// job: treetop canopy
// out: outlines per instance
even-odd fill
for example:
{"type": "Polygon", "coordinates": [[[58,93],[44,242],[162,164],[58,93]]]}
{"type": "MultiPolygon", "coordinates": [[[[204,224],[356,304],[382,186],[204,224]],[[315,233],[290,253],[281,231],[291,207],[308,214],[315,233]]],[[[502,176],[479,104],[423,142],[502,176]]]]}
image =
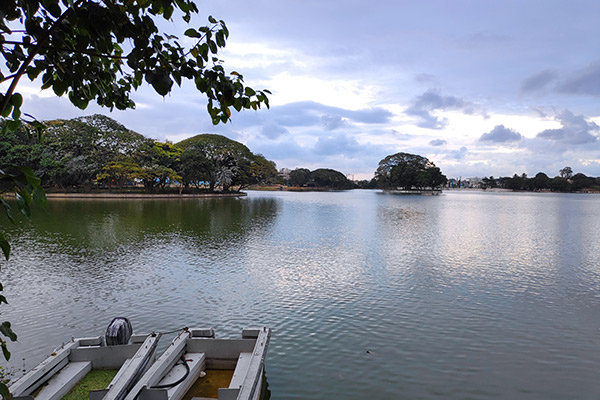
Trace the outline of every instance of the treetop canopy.
{"type": "Polygon", "coordinates": [[[409,189],[437,188],[447,182],[446,176],[442,174],[440,169],[432,162],[426,158],[418,155],[400,152],[386,157],[379,162],[379,165],[375,173],[375,179],[377,180],[378,186],[384,189],[394,189],[401,188],[411,190],[409,189]]]}
{"type": "Polygon", "coordinates": [[[11,116],[15,125],[21,117],[22,96],[14,91],[20,79],[24,74],[31,80],[41,77],[42,89],[51,88],[58,97],[66,94],[75,106],[84,110],[92,99],[100,105],[121,110],[136,107],[130,94],[146,81],[162,97],[170,92],[174,83],[181,85],[184,80],[189,80],[209,99],[207,108],[213,123],[226,122],[231,114],[231,109],[258,109],[262,105],[269,106],[267,90],[257,91],[244,85],[242,75],[234,71],[227,73],[217,55],[219,49],[225,46],[229,32],[224,22],[208,16],[208,25],[197,28],[189,27],[178,35],[159,31],[156,19],[172,20],[174,15],[179,15],[186,25],[199,10],[193,0],[117,0],[103,1],[81,0],[3,0],[0,5],[0,51],[4,61],[0,74],[0,81],[9,83],[7,92],[0,95],[0,114],[5,117],[11,116]],[[184,45],[191,39],[194,43],[188,47],[184,45]]]}

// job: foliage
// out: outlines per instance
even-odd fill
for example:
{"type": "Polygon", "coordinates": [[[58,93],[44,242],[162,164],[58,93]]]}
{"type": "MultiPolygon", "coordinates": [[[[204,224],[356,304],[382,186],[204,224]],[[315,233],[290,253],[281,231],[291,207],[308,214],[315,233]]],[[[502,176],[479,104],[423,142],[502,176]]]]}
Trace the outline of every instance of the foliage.
{"type": "Polygon", "coordinates": [[[370,179],[372,180],[361,180],[357,182],[357,188],[360,189],[375,189],[377,186],[377,182],[375,178],[370,179]]]}
{"type": "Polygon", "coordinates": [[[251,184],[257,184],[272,185],[282,183],[277,171],[276,165],[273,161],[267,160],[264,156],[260,154],[254,155],[250,165],[249,176],[250,177],[249,182],[251,184]]]}
{"type": "Polygon", "coordinates": [[[318,169],[311,172],[311,179],[317,187],[324,187],[341,190],[342,189],[349,189],[353,188],[353,183],[347,179],[345,175],[338,171],[330,169],[318,169]]]}
{"type": "Polygon", "coordinates": [[[560,177],[567,179],[569,179],[572,177],[573,173],[572,168],[568,166],[566,166],[559,171],[560,175],[560,177]]]}
{"type": "MultiPolygon", "coordinates": [[[[207,109],[214,124],[229,121],[232,109],[257,109],[264,105],[269,106],[267,91],[257,91],[244,85],[242,74],[235,72],[227,73],[217,55],[225,45],[229,32],[224,22],[208,17],[208,25],[184,30],[182,39],[177,36],[161,32],[158,27],[160,20],[170,21],[174,15],[179,15],[186,24],[199,12],[194,0],[161,0],[141,1],[119,0],[104,1],[82,0],[3,0],[0,4],[0,53],[4,61],[0,71],[0,83],[5,83],[6,91],[0,94],[0,112],[3,134],[23,129],[30,134],[35,131],[39,139],[45,126],[29,115],[22,112],[23,96],[16,91],[20,79],[25,76],[32,81],[41,78],[41,89],[52,89],[57,96],[66,95],[74,106],[84,109],[94,99],[99,105],[122,110],[136,107],[130,94],[147,81],[161,97],[167,95],[175,83],[180,86],[184,80],[193,82],[197,90],[205,94],[208,100],[207,109]],[[183,46],[190,38],[193,44],[188,48],[183,46]]],[[[46,176],[66,184],[85,179],[90,185],[102,167],[120,160],[107,160],[98,155],[92,159],[101,162],[90,164],[89,155],[77,154],[79,147],[75,145],[70,154],[47,152],[39,143],[30,143],[21,148],[13,147],[11,157],[22,158],[18,153],[32,153],[28,163],[44,174],[44,168],[51,168],[46,176]]],[[[3,186],[16,188],[18,209],[28,213],[30,200],[41,198],[40,183],[28,169],[7,170],[7,156],[0,165],[0,180],[3,186]]],[[[3,325],[2,334],[12,339],[10,325],[3,325]]],[[[2,234],[3,249],[7,258],[9,246],[2,234]]],[[[3,397],[9,397],[6,385],[0,384],[3,397]]],[[[1,341],[5,357],[9,356],[4,341],[1,341]]],[[[100,145],[100,150],[110,147],[110,142],[100,145]]],[[[11,210],[3,203],[8,216],[11,210]]]]}
{"type": "Polygon", "coordinates": [[[176,170],[180,169],[181,165],[180,158],[182,150],[171,143],[163,143],[155,141],[146,143],[139,148],[137,152],[137,158],[142,169],[142,173],[135,178],[142,180],[147,191],[151,193],[156,186],[165,188],[167,184],[175,182],[181,182],[182,179],[176,170]]]}
{"type": "Polygon", "coordinates": [[[208,111],[214,123],[226,122],[231,114],[231,107],[238,111],[242,109],[258,109],[263,104],[268,107],[267,91],[257,91],[243,85],[243,76],[236,72],[228,74],[217,56],[219,49],[225,46],[229,32],[224,22],[208,17],[208,25],[185,30],[181,39],[177,36],[161,32],[158,27],[159,19],[171,20],[174,15],[179,15],[187,25],[199,10],[193,0],[132,1],[122,0],[99,2],[88,0],[30,0],[23,2],[16,0],[5,0],[0,7],[0,40],[3,44],[1,51],[7,71],[0,73],[0,82],[10,82],[8,89],[0,98],[0,109],[4,117],[11,115],[14,122],[21,117],[22,96],[14,92],[20,79],[25,74],[31,81],[41,76],[42,89],[51,88],[57,96],[66,95],[75,106],[84,109],[94,99],[99,105],[122,110],[136,107],[130,95],[146,81],[163,97],[170,92],[174,83],[181,85],[183,80],[190,80],[208,99],[208,111]],[[181,45],[191,39],[193,43],[189,49],[181,45]]]}
{"type": "Polygon", "coordinates": [[[103,168],[101,173],[97,175],[96,180],[98,182],[103,182],[107,183],[110,188],[114,182],[118,187],[122,187],[127,183],[139,179],[141,180],[144,176],[144,171],[137,162],[131,159],[125,159],[121,161],[111,162],[103,168]]]}
{"type": "MultiPolygon", "coordinates": [[[[182,149],[181,157],[185,160],[186,164],[197,167],[187,171],[191,176],[202,177],[208,184],[211,191],[220,185],[223,191],[228,191],[232,185],[248,185],[246,172],[254,155],[245,145],[220,135],[212,134],[200,134],[177,143],[176,146],[182,149]],[[198,161],[193,163],[186,163],[191,160],[198,161]]],[[[184,173],[183,178],[184,182],[191,182],[192,178],[184,173]]]]}
{"type": "Polygon", "coordinates": [[[533,190],[540,190],[549,189],[551,184],[551,179],[544,173],[541,172],[537,173],[533,179],[531,186],[533,190]]]}
{"type": "Polygon", "coordinates": [[[293,186],[297,186],[301,187],[306,185],[310,182],[311,176],[311,171],[305,168],[297,168],[289,173],[289,184],[293,186]]]}
{"type": "Polygon", "coordinates": [[[354,188],[354,184],[346,178],[346,176],[340,172],[332,169],[317,169],[311,172],[311,171],[305,168],[298,168],[290,172],[289,178],[287,183],[292,186],[304,187],[302,186],[323,188],[339,190],[354,188]]]}
{"type": "MultiPolygon", "coordinates": [[[[40,179],[35,177],[32,170],[26,167],[10,167],[9,169],[3,170],[0,169],[0,205],[2,205],[8,219],[11,223],[15,223],[12,207],[6,202],[2,196],[4,193],[11,192],[15,193],[17,208],[25,217],[30,218],[30,206],[32,202],[43,205],[46,200],[44,192],[40,185],[40,179]]],[[[10,360],[10,353],[7,346],[7,342],[4,338],[13,341],[17,341],[17,335],[13,332],[10,322],[6,321],[0,324],[0,345],[3,355],[6,360],[10,360]]],[[[9,260],[11,248],[9,243],[3,232],[0,230],[0,246],[5,260],[9,260]]],[[[11,397],[7,386],[5,382],[0,382],[0,392],[5,400],[11,397]]],[[[0,294],[0,304],[7,304],[7,298],[0,294]]],[[[0,293],[4,290],[0,282],[0,293]]]]}
{"type": "Polygon", "coordinates": [[[126,128],[110,118],[99,115],[67,120],[44,121],[48,127],[42,144],[35,136],[28,136],[23,129],[0,137],[0,164],[20,164],[29,163],[34,166],[34,172],[41,178],[43,186],[87,191],[102,187],[111,189],[143,183],[146,190],[152,192],[159,188],[163,189],[168,185],[180,185],[180,191],[190,186],[201,187],[204,183],[229,190],[232,186],[239,190],[251,184],[274,184],[280,181],[275,164],[261,155],[254,155],[245,145],[219,135],[201,135],[183,141],[181,145],[154,141],[126,128]]]}
{"type": "Polygon", "coordinates": [[[426,158],[421,156],[407,153],[397,153],[388,156],[379,162],[379,165],[375,173],[375,178],[380,188],[387,189],[409,189],[438,188],[447,182],[446,176],[442,174],[440,169],[436,167],[433,163],[426,158]]]}
{"type": "MultiPolygon", "coordinates": [[[[567,167],[560,170],[561,175],[571,175],[570,179],[563,176],[558,176],[551,178],[546,174],[542,172],[538,172],[533,178],[528,178],[525,173],[519,175],[515,174],[511,177],[504,177],[494,180],[496,185],[503,188],[518,191],[542,191],[569,192],[587,190],[600,190],[600,178],[589,177],[582,173],[577,173],[572,176],[572,170],[567,167]]],[[[493,177],[483,179],[483,187],[486,188],[486,182],[491,181],[493,177]]]]}
{"type": "Polygon", "coordinates": [[[27,135],[24,129],[2,136],[2,145],[6,151],[0,152],[0,165],[29,165],[45,186],[55,186],[63,188],[75,186],[92,186],[98,174],[111,162],[116,162],[128,157],[133,157],[145,146],[152,149],[153,141],[127,129],[110,118],[100,115],[94,115],[70,120],[57,120],[44,122],[47,126],[42,143],[38,137],[27,135]]]}

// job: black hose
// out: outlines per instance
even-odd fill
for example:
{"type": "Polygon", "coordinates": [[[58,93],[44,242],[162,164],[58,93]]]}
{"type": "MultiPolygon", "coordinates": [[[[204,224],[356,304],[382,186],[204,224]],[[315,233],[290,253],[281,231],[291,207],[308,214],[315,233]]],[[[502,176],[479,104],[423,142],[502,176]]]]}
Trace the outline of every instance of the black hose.
{"type": "Polygon", "coordinates": [[[144,358],[143,362],[138,368],[131,380],[122,390],[116,397],[116,400],[123,400],[126,396],[133,388],[138,381],[146,370],[146,368],[150,363],[151,358],[154,356],[158,342],[163,334],[159,333],[157,334],[158,338],[152,344],[150,350],[144,358]]]}
{"type": "Polygon", "coordinates": [[[190,368],[185,358],[185,354],[186,353],[182,354],[181,359],[186,368],[186,372],[184,376],[175,382],[167,384],[161,385],[152,386],[151,388],[154,389],[160,389],[171,388],[178,385],[184,381],[189,375],[190,371],[190,368]]]}

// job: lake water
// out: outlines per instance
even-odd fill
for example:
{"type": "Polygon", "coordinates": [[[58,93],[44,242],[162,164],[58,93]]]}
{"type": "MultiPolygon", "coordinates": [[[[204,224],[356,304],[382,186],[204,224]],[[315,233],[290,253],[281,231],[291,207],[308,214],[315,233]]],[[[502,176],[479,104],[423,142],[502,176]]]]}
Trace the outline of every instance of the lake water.
{"type": "Polygon", "coordinates": [[[3,263],[1,279],[10,304],[1,306],[2,319],[12,321],[20,342],[9,345],[13,353],[10,365],[16,372],[36,365],[58,344],[73,337],[100,334],[114,316],[129,316],[136,331],[166,331],[185,326],[213,326],[220,336],[235,336],[243,326],[267,325],[274,329],[265,367],[272,399],[600,399],[600,196],[592,195],[461,192],[445,192],[440,196],[398,196],[359,190],[330,193],[254,192],[241,199],[134,200],[51,200],[46,213],[36,212],[32,223],[7,228],[14,249],[10,263],[3,263]]]}

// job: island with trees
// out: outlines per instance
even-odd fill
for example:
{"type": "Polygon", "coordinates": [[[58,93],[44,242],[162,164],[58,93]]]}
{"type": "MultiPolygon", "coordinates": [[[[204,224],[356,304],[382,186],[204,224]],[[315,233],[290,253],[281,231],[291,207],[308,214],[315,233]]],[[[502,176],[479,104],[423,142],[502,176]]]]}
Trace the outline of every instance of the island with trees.
{"type": "Polygon", "coordinates": [[[381,188],[391,193],[408,194],[439,194],[443,185],[447,182],[447,178],[435,164],[426,158],[418,155],[400,152],[386,157],[379,162],[379,165],[375,173],[375,179],[377,183],[377,187],[381,188]]]}
{"type": "Polygon", "coordinates": [[[0,135],[0,165],[28,165],[48,191],[71,192],[109,191],[159,193],[214,193],[217,189],[221,192],[238,192],[252,184],[276,184],[279,180],[275,163],[258,154],[254,154],[245,145],[220,135],[210,134],[199,134],[175,144],[153,140],[130,130],[108,117],[101,115],[43,122],[47,127],[42,137],[28,134],[24,128],[9,134],[0,135]]]}

